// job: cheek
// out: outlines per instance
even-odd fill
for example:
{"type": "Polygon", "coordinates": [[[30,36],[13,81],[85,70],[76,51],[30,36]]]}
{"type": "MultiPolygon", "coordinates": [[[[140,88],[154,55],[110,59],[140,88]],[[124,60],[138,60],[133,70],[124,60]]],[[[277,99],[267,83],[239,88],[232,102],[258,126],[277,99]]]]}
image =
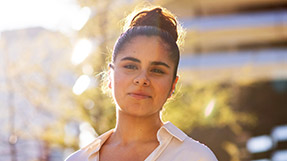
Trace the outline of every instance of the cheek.
{"type": "Polygon", "coordinates": [[[171,81],[161,81],[163,82],[158,82],[156,86],[155,86],[157,89],[158,94],[159,92],[159,97],[164,98],[168,97],[170,93],[171,87],[172,86],[171,81]]]}
{"type": "Polygon", "coordinates": [[[126,77],[118,72],[117,72],[115,73],[114,74],[114,75],[112,79],[112,89],[114,92],[117,91],[122,91],[122,87],[123,89],[125,85],[125,83],[127,83],[126,77]]]}

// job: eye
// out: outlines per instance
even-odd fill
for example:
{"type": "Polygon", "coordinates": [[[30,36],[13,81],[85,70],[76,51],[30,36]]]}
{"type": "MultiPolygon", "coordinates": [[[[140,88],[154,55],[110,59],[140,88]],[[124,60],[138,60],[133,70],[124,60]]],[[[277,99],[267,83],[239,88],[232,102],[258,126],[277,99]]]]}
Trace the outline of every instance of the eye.
{"type": "Polygon", "coordinates": [[[160,69],[155,68],[150,71],[156,73],[160,74],[164,74],[165,72],[164,71],[160,69]]]}
{"type": "Polygon", "coordinates": [[[137,69],[137,66],[129,64],[130,65],[124,65],[124,68],[128,69],[132,69],[133,70],[137,69]]]}

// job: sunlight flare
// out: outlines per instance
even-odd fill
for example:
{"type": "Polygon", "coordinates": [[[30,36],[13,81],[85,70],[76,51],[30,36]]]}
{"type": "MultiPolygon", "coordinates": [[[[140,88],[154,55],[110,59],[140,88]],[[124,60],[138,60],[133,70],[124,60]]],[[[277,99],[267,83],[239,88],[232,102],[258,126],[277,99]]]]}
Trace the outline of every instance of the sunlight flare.
{"type": "Polygon", "coordinates": [[[88,77],[90,76],[84,75],[83,75],[79,77],[73,87],[73,93],[77,95],[80,95],[81,94],[88,88],[91,81],[92,80],[88,77]]]}
{"type": "Polygon", "coordinates": [[[208,117],[212,112],[214,108],[215,104],[215,100],[213,98],[206,107],[205,110],[205,117],[208,117]]]}
{"type": "Polygon", "coordinates": [[[73,53],[71,58],[72,64],[77,65],[84,61],[88,56],[91,53],[92,49],[92,44],[89,40],[85,39],[81,39],[83,40],[79,40],[75,46],[73,53]]]}

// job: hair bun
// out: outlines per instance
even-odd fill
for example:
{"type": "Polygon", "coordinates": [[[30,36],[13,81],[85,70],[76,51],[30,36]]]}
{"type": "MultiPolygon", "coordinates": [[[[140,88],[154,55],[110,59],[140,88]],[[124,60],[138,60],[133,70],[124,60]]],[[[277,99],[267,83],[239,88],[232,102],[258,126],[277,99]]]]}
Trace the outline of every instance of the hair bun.
{"type": "Polygon", "coordinates": [[[161,8],[158,7],[150,10],[147,10],[140,12],[134,16],[129,26],[131,28],[137,26],[153,26],[161,29],[168,32],[174,39],[176,42],[178,38],[177,27],[177,22],[174,16],[171,14],[163,11],[161,8]]]}

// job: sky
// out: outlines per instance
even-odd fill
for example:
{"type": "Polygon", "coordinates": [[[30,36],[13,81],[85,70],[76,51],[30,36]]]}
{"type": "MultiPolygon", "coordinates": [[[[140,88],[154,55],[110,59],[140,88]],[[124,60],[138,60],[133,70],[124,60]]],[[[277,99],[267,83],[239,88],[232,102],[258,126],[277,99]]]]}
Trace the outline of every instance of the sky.
{"type": "Polygon", "coordinates": [[[0,0],[0,32],[7,30],[11,30],[38,26],[46,28],[52,30],[67,32],[75,30],[79,30],[85,23],[88,20],[91,10],[88,7],[82,8],[76,3],[76,0],[0,0]]]}

